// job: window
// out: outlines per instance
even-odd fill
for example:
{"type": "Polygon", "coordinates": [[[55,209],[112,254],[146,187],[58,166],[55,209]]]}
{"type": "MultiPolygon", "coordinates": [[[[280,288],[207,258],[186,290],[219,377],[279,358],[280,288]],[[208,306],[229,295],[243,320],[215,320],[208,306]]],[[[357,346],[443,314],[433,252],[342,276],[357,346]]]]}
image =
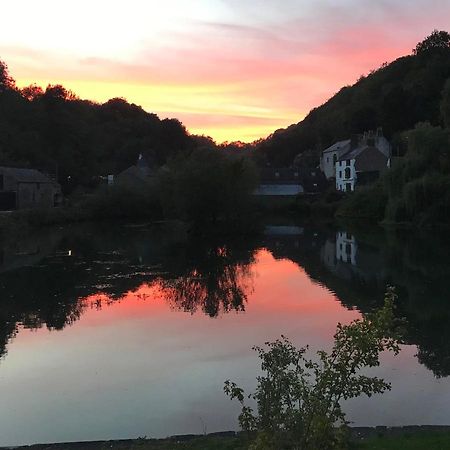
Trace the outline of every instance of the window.
{"type": "Polygon", "coordinates": [[[333,154],[333,164],[336,164],[337,160],[337,154],[335,154],[337,153],[333,154]]]}
{"type": "Polygon", "coordinates": [[[351,170],[348,166],[345,170],[345,178],[350,179],[351,177],[351,170]]]}
{"type": "Polygon", "coordinates": [[[352,248],[351,244],[347,244],[346,247],[346,255],[349,256],[352,254],[352,248]]]}

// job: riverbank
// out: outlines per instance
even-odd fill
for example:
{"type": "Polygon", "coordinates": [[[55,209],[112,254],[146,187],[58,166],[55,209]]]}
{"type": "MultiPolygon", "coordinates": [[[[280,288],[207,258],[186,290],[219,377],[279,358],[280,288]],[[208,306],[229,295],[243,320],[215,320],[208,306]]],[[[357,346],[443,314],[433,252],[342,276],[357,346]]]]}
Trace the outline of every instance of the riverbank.
{"type": "MultiPolygon", "coordinates": [[[[243,450],[248,448],[250,441],[247,435],[243,433],[229,432],[212,433],[204,436],[194,435],[185,435],[175,436],[164,439],[149,439],[145,437],[136,439],[123,440],[82,442],[51,444],[41,444],[17,447],[2,447],[7,449],[58,450],[103,450],[107,449],[130,450],[170,450],[174,449],[187,450],[243,450]]],[[[450,450],[450,426],[406,426],[404,427],[356,427],[351,429],[352,440],[351,449],[358,450],[450,450]]]]}

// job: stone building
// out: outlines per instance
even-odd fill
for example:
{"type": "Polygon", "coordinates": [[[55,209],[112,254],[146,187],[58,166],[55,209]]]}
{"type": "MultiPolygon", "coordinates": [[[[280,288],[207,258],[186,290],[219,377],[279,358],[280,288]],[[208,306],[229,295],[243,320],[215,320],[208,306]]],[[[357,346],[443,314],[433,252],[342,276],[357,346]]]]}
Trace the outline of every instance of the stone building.
{"type": "Polygon", "coordinates": [[[5,167],[0,167],[0,210],[32,209],[33,208],[49,208],[59,206],[62,202],[62,194],[60,185],[58,183],[42,173],[34,169],[28,169],[5,167]]]}

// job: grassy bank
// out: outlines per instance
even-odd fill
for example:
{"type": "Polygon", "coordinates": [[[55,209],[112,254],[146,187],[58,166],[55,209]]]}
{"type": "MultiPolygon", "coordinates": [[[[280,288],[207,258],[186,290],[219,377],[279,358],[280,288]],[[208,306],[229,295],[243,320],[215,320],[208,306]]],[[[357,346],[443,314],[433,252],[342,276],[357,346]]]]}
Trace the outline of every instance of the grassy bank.
{"type": "MultiPolygon", "coordinates": [[[[134,440],[88,442],[60,444],[44,444],[25,447],[20,447],[21,449],[46,450],[104,450],[108,449],[127,450],[243,450],[249,448],[250,441],[246,435],[237,434],[231,433],[221,433],[204,436],[182,436],[164,439],[146,439],[142,438],[134,440]]],[[[431,431],[427,429],[412,432],[399,430],[393,433],[375,435],[371,432],[368,436],[355,438],[349,450],[450,450],[450,432],[447,427],[441,431],[431,431]]]]}

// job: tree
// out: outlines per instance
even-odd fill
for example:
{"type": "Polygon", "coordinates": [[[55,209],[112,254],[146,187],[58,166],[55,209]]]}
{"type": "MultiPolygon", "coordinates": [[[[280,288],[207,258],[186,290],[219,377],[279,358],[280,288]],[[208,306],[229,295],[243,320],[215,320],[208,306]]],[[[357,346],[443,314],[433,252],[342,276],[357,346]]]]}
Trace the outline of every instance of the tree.
{"type": "Polygon", "coordinates": [[[442,120],[444,124],[447,128],[450,128],[450,78],[449,78],[446,83],[442,92],[442,98],[440,106],[441,116],[442,120]]]}
{"type": "Polygon", "coordinates": [[[75,93],[67,89],[63,86],[59,84],[55,85],[49,84],[46,88],[44,95],[45,100],[57,101],[55,100],[64,101],[70,101],[78,99],[75,93]]]}
{"type": "Polygon", "coordinates": [[[20,91],[23,97],[29,101],[33,101],[41,97],[44,93],[43,88],[35,84],[30,84],[30,85],[23,88],[20,91]]]}
{"type": "Polygon", "coordinates": [[[168,163],[161,171],[159,176],[161,200],[166,216],[184,220],[192,225],[195,230],[200,232],[209,227],[215,227],[226,224],[228,232],[234,227],[251,226],[252,219],[248,213],[251,201],[251,194],[256,186],[256,172],[250,160],[241,158],[237,159],[228,157],[213,148],[201,148],[193,151],[189,156],[180,153],[168,163]]]}
{"type": "Polygon", "coordinates": [[[308,347],[298,349],[286,338],[266,343],[268,350],[258,347],[254,347],[262,361],[261,367],[265,374],[257,377],[258,384],[255,393],[248,396],[257,402],[257,415],[244,401],[244,391],[234,383],[226,380],[224,388],[225,393],[242,404],[242,411],[238,419],[242,429],[258,433],[253,449],[287,449],[316,450],[334,448],[347,448],[345,433],[347,422],[339,402],[365,394],[370,396],[390,389],[390,385],[380,378],[367,376],[360,373],[362,369],[378,366],[380,353],[385,350],[398,353],[400,349],[395,331],[394,309],[395,293],[390,287],[385,296],[384,306],[377,311],[354,321],[347,325],[338,324],[334,339],[334,345],[330,353],[323,351],[316,352],[319,362],[305,358],[308,347]]]}
{"type": "Polygon", "coordinates": [[[413,51],[414,55],[419,55],[431,52],[439,52],[446,51],[450,50],[450,35],[447,31],[442,31],[434,30],[429,36],[419,43],[417,45],[413,51]]]}
{"type": "Polygon", "coordinates": [[[5,90],[14,89],[15,87],[15,81],[9,74],[8,67],[6,63],[1,60],[0,61],[0,93],[4,92],[5,90]]]}

